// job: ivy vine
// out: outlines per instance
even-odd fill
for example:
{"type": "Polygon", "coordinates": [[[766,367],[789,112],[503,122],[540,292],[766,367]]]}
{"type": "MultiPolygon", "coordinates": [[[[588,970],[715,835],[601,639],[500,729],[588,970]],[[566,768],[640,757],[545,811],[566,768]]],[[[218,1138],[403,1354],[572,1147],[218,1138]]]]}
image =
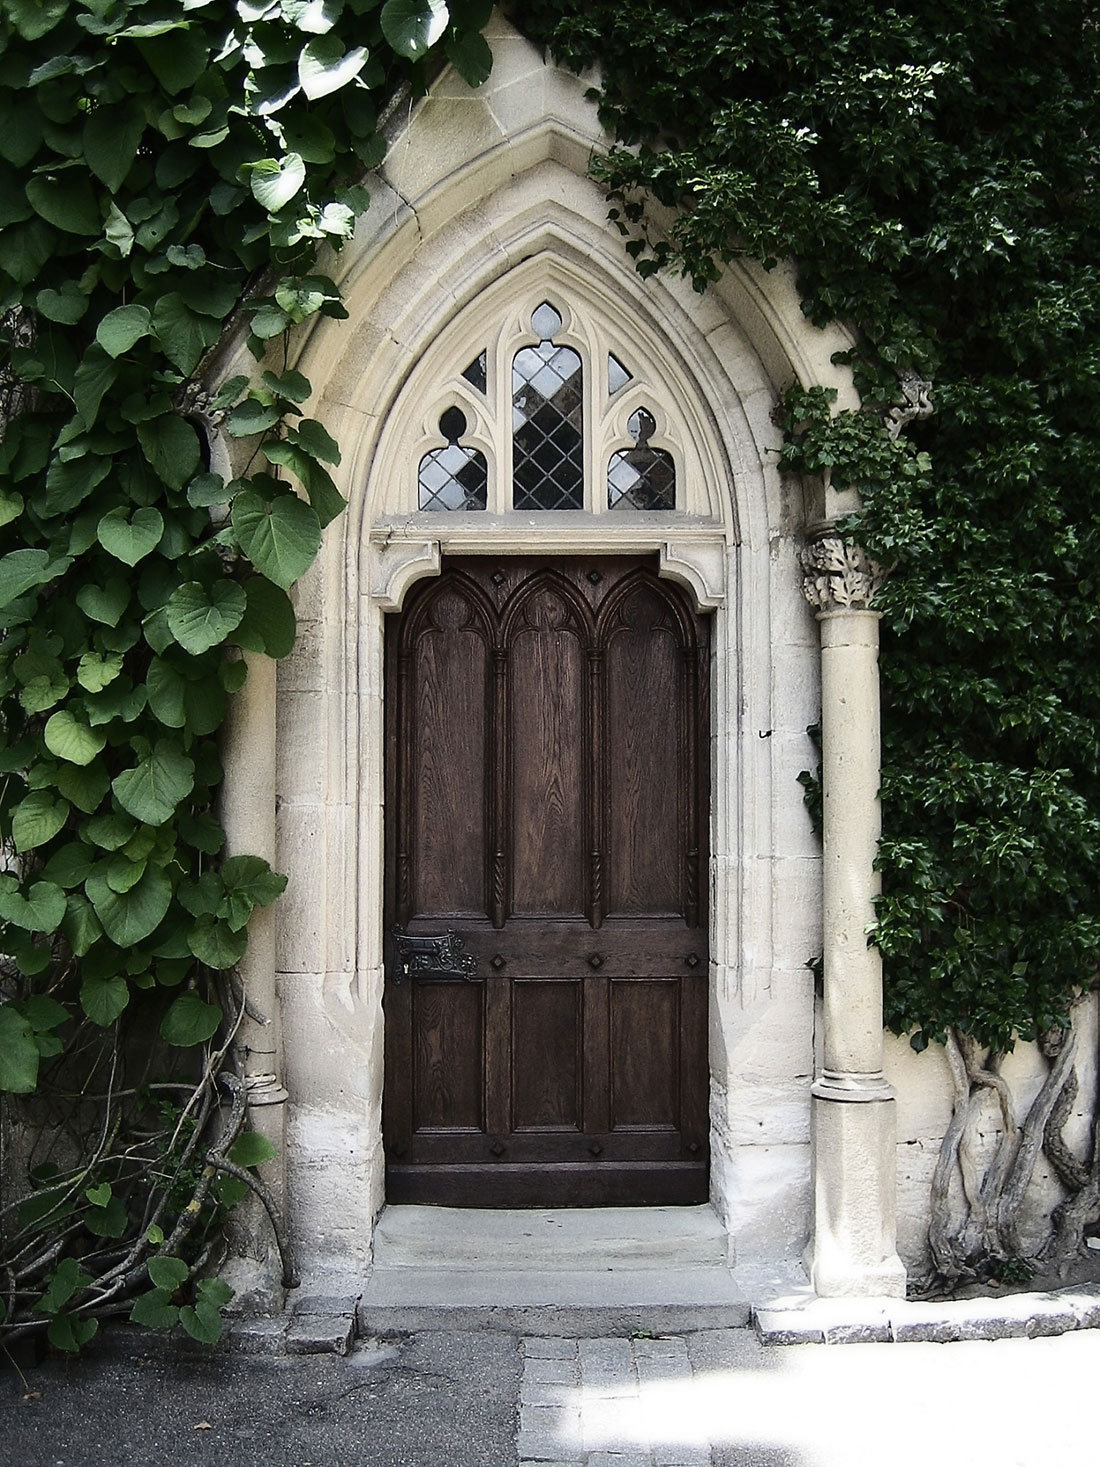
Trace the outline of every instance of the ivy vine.
{"type": "Polygon", "coordinates": [[[360,179],[384,154],[378,110],[400,84],[421,89],[436,57],[446,57],[474,87],[490,73],[490,50],[480,33],[492,5],[475,0],[2,0],[0,15],[0,827],[0,1085],[12,1114],[8,1151],[26,1147],[31,1195],[6,1196],[0,1220],[0,1340],[43,1327],[56,1348],[78,1349],[111,1311],[216,1340],[230,1291],[213,1276],[220,1224],[271,1148],[248,1130],[231,1038],[246,1001],[234,982],[252,911],[275,900],[286,882],[255,855],[226,858],[213,800],[221,777],[216,735],[247,672],[241,651],[283,657],[295,642],[292,587],[317,555],[323,529],[345,505],[330,475],[340,449],[307,409],[312,387],[278,348],[310,316],[346,316],[324,258],[347,239],[369,199],[360,179]],[[258,371],[206,390],[211,350],[235,330],[246,334],[258,371]],[[209,458],[209,427],[215,417],[248,451],[246,469],[228,482],[209,458]]]}
{"type": "Polygon", "coordinates": [[[1021,1246],[1014,1222],[1040,1146],[1066,1191],[1045,1256],[1067,1259],[1100,1214],[1100,1112],[1094,1114],[1090,1159],[1075,1159],[1061,1132],[1077,1090],[1067,1031],[1076,998],[1095,984],[1100,953],[1100,418],[1100,190],[1100,35],[1094,6],[1077,0],[946,0],[934,6],[854,0],[750,0],[737,6],[695,7],[682,0],[530,0],[522,12],[529,32],[575,69],[599,65],[602,79],[592,94],[619,144],[593,166],[607,188],[613,219],[642,275],[678,269],[702,289],[731,258],[796,259],[804,313],[817,324],[840,320],[858,333],[850,361],[865,408],[836,414],[823,388],[790,389],[784,404],[784,469],[860,488],[864,510],[838,528],[895,571],[882,592],[883,886],[875,938],[884,955],[886,1022],[918,1049],[945,1042],[957,1101],[933,1188],[932,1262],[944,1277],[1016,1268],[1021,1246]],[[993,1095],[1005,1134],[985,1180],[967,1177],[960,1220],[946,1217],[961,1137],[993,1095]],[[1020,1133],[999,1065],[1017,1038],[1038,1039],[1051,1070],[1020,1133]],[[934,414],[892,437],[883,421],[908,374],[934,382],[934,414]],[[649,228],[653,200],[676,211],[668,234],[649,228]]]}

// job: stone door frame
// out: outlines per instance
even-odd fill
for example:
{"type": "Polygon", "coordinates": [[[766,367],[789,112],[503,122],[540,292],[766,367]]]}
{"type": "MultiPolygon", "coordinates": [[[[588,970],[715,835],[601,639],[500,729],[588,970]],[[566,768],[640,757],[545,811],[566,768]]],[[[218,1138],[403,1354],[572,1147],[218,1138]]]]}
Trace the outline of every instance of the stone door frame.
{"type": "MultiPolygon", "coordinates": [[[[711,896],[712,1199],[731,1236],[731,1257],[776,1262],[798,1256],[812,1229],[811,1260],[819,1292],[891,1293],[904,1283],[892,1244],[893,1103],[881,1080],[881,1017],[875,1063],[874,974],[860,957],[863,1053],[848,1054],[844,962],[871,907],[868,838],[877,818],[877,706],[869,602],[824,619],[829,647],[849,647],[858,622],[860,698],[842,746],[827,741],[826,788],[858,803],[858,840],[830,842],[847,876],[860,867],[842,944],[826,942],[825,1070],[814,1091],[816,1191],[811,1188],[809,1140],[816,1004],[805,962],[822,949],[821,854],[802,807],[797,774],[813,760],[805,729],[817,720],[821,654],[799,562],[807,535],[855,505],[854,497],[780,477],[774,407],[792,382],[835,386],[839,406],[858,406],[850,375],[831,360],[850,343],[839,330],[817,331],[802,316],[792,268],[733,263],[702,297],[675,278],[641,283],[605,220],[606,202],[586,172],[592,149],[606,144],[582,80],[560,73],[502,21],[493,21],[494,75],[477,94],[446,71],[424,101],[391,114],[391,151],[372,187],[372,207],[334,268],[352,320],[315,320],[294,361],[316,386],[308,409],[346,448],[337,478],[350,509],[329,531],[318,562],[296,593],[300,642],[278,674],[257,657],[225,738],[226,819],[231,849],[270,852],[292,882],[273,919],[262,913],[242,971],[264,1021],[248,1020],[242,1035],[256,1122],[282,1144],[267,1180],[286,1203],[302,1264],[360,1274],[369,1266],[371,1225],[382,1205],[381,1099],[383,619],[417,578],[437,573],[441,554],[658,553],[663,573],[689,585],[700,608],[714,608],[711,896]],[[504,276],[536,257],[606,293],[644,324],[700,408],[713,502],[696,516],[610,524],[609,517],[422,515],[401,504],[386,432],[403,385],[448,323],[504,276]],[[837,749],[862,748],[856,784],[836,784],[837,749]]],[[[240,346],[224,354],[218,375],[252,366],[240,346]]]]}

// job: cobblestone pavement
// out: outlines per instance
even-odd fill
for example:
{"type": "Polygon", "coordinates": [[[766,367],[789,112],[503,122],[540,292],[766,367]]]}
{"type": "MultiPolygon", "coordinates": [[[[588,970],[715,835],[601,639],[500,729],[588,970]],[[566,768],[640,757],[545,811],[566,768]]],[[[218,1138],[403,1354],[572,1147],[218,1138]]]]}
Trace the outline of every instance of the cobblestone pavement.
{"type": "Polygon", "coordinates": [[[643,1411],[642,1390],[650,1385],[663,1388],[692,1378],[693,1372],[686,1341],[683,1337],[579,1339],[527,1338],[522,1341],[523,1362],[517,1449],[520,1466],[535,1464],[544,1467],[711,1467],[713,1459],[706,1436],[681,1427],[680,1434],[698,1439],[673,1443],[647,1442],[650,1412],[643,1411]]]}

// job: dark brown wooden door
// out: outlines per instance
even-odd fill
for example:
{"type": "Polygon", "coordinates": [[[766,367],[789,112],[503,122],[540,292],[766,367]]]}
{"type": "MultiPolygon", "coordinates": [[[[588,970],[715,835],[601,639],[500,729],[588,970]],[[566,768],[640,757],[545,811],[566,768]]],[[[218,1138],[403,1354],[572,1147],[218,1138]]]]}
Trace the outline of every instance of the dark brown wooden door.
{"type": "Polygon", "coordinates": [[[472,1206],[663,1204],[705,1201],[708,1171],[706,842],[708,621],[694,613],[686,594],[643,559],[590,558],[556,561],[470,557],[445,561],[442,576],[415,586],[401,615],[390,619],[387,650],[387,929],[385,1141],[389,1200],[472,1206]],[[456,933],[478,965],[475,978],[403,976],[391,932],[395,925],[412,936],[456,933]]]}

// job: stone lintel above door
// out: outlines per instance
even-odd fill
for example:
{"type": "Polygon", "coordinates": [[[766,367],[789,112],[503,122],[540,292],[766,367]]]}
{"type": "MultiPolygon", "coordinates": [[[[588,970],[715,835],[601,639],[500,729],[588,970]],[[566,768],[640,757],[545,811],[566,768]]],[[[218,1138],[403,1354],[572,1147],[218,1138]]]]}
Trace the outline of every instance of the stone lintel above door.
{"type": "Polygon", "coordinates": [[[370,599],[384,611],[399,610],[409,587],[421,578],[439,575],[443,554],[507,556],[658,553],[661,576],[680,582],[693,593],[698,611],[712,610],[726,603],[728,582],[726,534],[720,527],[688,522],[684,515],[676,526],[653,526],[651,515],[637,515],[637,522],[625,522],[609,527],[605,516],[597,522],[587,515],[567,511],[557,514],[544,512],[530,517],[515,512],[502,517],[479,514],[475,523],[461,522],[439,527],[439,516],[431,515],[431,529],[443,532],[425,536],[422,516],[407,517],[399,522],[380,521],[371,531],[368,550],[370,599]]]}

